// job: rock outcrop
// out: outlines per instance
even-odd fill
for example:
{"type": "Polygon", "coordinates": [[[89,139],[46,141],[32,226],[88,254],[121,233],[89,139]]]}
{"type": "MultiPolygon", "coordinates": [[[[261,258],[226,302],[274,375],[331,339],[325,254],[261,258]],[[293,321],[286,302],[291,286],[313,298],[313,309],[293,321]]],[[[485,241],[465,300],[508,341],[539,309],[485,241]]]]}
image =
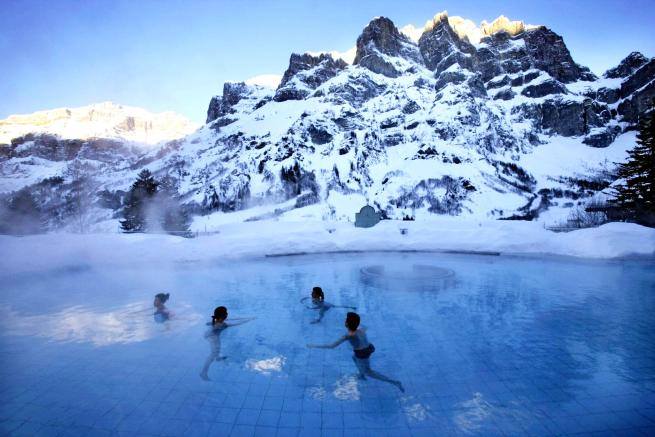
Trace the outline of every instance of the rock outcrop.
{"type": "Polygon", "coordinates": [[[649,61],[641,52],[632,52],[615,67],[606,71],[603,77],[608,78],[625,78],[631,75],[649,61]]]}
{"type": "Polygon", "coordinates": [[[359,65],[372,71],[392,78],[397,77],[401,74],[398,67],[389,61],[389,57],[401,58],[416,63],[421,63],[420,55],[416,47],[406,36],[401,34],[390,19],[383,17],[378,17],[369,23],[358,38],[356,45],[357,49],[354,61],[354,65],[359,65]]]}
{"type": "Polygon", "coordinates": [[[244,110],[250,112],[266,103],[270,98],[268,90],[260,86],[254,85],[248,85],[243,82],[226,82],[223,87],[223,94],[212,98],[207,111],[207,119],[206,124],[212,122],[212,125],[217,128],[228,125],[236,119],[231,115],[244,110]],[[236,108],[238,104],[241,108],[236,108]]]}
{"type": "Polygon", "coordinates": [[[466,40],[461,39],[449,24],[447,16],[441,16],[436,18],[432,28],[423,33],[418,42],[419,49],[427,68],[438,73],[442,72],[455,63],[467,68],[472,67],[472,56],[475,52],[475,47],[466,40]]]}
{"type": "Polygon", "coordinates": [[[301,55],[293,53],[290,58],[289,66],[285,72],[273,99],[278,102],[289,100],[301,100],[310,95],[311,92],[346,68],[347,64],[341,59],[336,60],[329,54],[321,54],[317,56],[306,53],[301,55]]]}

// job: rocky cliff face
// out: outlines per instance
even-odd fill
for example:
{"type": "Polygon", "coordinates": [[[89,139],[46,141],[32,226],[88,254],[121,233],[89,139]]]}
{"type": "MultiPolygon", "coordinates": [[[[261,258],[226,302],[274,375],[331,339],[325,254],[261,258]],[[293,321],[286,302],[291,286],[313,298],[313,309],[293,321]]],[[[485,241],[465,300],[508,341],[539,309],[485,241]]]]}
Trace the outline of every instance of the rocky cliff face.
{"type": "Polygon", "coordinates": [[[223,94],[212,98],[208,107],[206,124],[211,122],[216,127],[225,126],[236,120],[234,114],[242,114],[245,112],[252,112],[256,107],[264,104],[270,97],[263,87],[257,86],[250,86],[242,82],[235,83],[231,82],[226,82],[223,88],[223,94]]]}
{"type": "Polygon", "coordinates": [[[398,77],[402,72],[402,67],[392,61],[395,57],[415,63],[421,63],[421,57],[415,45],[410,42],[409,38],[399,32],[391,20],[384,17],[380,17],[371,21],[359,37],[356,45],[357,49],[354,64],[366,68],[371,71],[393,78],[398,77]]]}
{"type": "MultiPolygon", "coordinates": [[[[284,214],[329,219],[352,219],[355,210],[368,202],[390,218],[447,214],[479,217],[553,220],[566,215],[573,206],[595,195],[613,182],[613,164],[625,158],[625,150],[633,146],[635,122],[655,95],[655,60],[634,52],[600,79],[574,61],[561,36],[543,26],[532,26],[502,17],[477,29],[467,20],[440,14],[430,21],[417,42],[402,34],[388,17],[371,20],[357,40],[357,52],[352,66],[329,55],[292,54],[280,85],[275,91],[242,83],[225,83],[222,95],[211,98],[206,126],[182,140],[141,155],[127,167],[115,171],[107,185],[110,191],[125,189],[139,170],[146,166],[158,175],[174,177],[187,202],[200,214],[253,208],[252,220],[284,214]],[[271,211],[262,214],[267,204],[271,211]]],[[[5,170],[25,156],[5,155],[5,170]]]]}
{"type": "Polygon", "coordinates": [[[289,66],[282,78],[279,86],[273,98],[277,102],[282,102],[288,100],[302,100],[307,97],[322,84],[334,77],[342,70],[345,69],[347,64],[341,59],[334,60],[331,55],[323,54],[316,56],[308,54],[292,54],[289,62],[289,66]]]}

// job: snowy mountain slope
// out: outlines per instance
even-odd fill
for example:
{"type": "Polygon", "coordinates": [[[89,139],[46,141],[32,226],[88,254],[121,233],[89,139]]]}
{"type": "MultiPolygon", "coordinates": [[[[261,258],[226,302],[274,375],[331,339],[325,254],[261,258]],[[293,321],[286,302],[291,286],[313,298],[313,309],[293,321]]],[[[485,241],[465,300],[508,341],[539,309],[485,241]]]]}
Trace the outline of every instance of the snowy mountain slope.
{"type": "Polygon", "coordinates": [[[14,115],[0,121],[0,192],[10,192],[46,179],[65,174],[68,164],[76,159],[88,162],[101,173],[109,175],[136,162],[139,156],[160,144],[181,138],[196,130],[198,126],[182,116],[171,112],[154,114],[140,108],[119,105],[108,102],[76,108],[64,108],[23,115],[14,115]]]}
{"type": "MultiPolygon", "coordinates": [[[[253,209],[239,214],[237,220],[277,217],[352,219],[355,211],[368,202],[392,219],[408,215],[424,218],[445,214],[486,218],[563,219],[573,206],[599,193],[612,182],[615,163],[625,159],[625,150],[634,146],[633,126],[655,94],[655,60],[634,52],[600,79],[574,61],[560,36],[543,26],[532,26],[502,18],[478,27],[463,19],[442,13],[431,19],[417,40],[398,30],[389,18],[374,18],[358,37],[353,65],[327,55],[293,54],[277,90],[241,83],[226,83],[222,95],[211,98],[206,125],[184,138],[146,152],[98,174],[103,187],[114,193],[127,189],[140,169],[147,168],[157,175],[174,177],[186,202],[199,214],[253,209]]],[[[2,179],[14,177],[10,168],[2,179]]]]}
{"type": "MultiPolygon", "coordinates": [[[[390,216],[452,214],[497,217],[525,216],[534,217],[548,208],[564,215],[569,207],[609,185],[614,163],[623,160],[635,137],[628,131],[637,119],[634,111],[652,92],[648,85],[655,62],[633,53],[605,78],[599,78],[575,63],[560,36],[542,26],[531,26],[501,18],[482,27],[475,45],[470,42],[471,36],[454,30],[446,14],[436,16],[416,43],[398,31],[391,21],[381,17],[373,20],[358,39],[355,65],[346,65],[328,56],[294,55],[275,94],[241,85],[243,101],[233,95],[234,83],[223,93],[238,104],[221,106],[229,116],[215,117],[210,106],[207,124],[167,158],[185,162],[181,186],[189,201],[201,205],[204,211],[219,210],[227,211],[296,198],[298,206],[317,202],[319,217],[352,218],[354,206],[343,197],[357,195],[358,206],[368,201],[390,216]],[[632,81],[644,84],[639,88],[626,86],[632,81]]],[[[150,169],[166,173],[168,166],[153,162],[150,169]]]]}

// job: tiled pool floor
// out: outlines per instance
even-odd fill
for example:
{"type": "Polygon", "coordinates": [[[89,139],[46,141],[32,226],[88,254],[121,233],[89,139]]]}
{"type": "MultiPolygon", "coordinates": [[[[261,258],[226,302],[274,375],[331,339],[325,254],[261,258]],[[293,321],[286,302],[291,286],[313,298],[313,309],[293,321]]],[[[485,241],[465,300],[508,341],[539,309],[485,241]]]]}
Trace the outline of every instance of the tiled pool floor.
{"type": "Polygon", "coordinates": [[[5,275],[0,286],[0,435],[197,435],[328,436],[479,435],[655,435],[655,265],[647,262],[585,262],[568,260],[442,255],[359,254],[355,255],[297,257],[220,266],[180,266],[176,269],[108,271],[84,269],[29,278],[5,275]],[[341,336],[346,309],[332,308],[319,325],[309,323],[317,316],[298,302],[315,285],[322,285],[329,303],[357,306],[376,350],[371,367],[404,382],[406,393],[377,380],[358,381],[347,342],[334,350],[306,349],[305,343],[327,343],[341,336]],[[222,332],[222,351],[228,358],[211,366],[208,383],[198,376],[210,348],[202,335],[215,305],[227,305],[231,317],[256,316],[257,320],[222,332]],[[155,292],[171,292],[169,307],[177,316],[166,324],[156,324],[149,309],[155,292]],[[416,265],[438,266],[455,272],[449,281],[427,275],[403,278],[416,265]],[[394,274],[369,278],[360,269],[381,264],[394,274]]]}

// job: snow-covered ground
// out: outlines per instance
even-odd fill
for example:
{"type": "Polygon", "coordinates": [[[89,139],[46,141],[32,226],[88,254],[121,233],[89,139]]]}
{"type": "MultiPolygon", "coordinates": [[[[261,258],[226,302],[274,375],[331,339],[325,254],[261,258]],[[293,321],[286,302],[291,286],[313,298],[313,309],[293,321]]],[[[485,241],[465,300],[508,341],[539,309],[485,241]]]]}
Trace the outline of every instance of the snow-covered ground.
{"type": "Polygon", "coordinates": [[[166,235],[144,234],[50,234],[21,237],[0,236],[0,269],[6,272],[29,272],[85,266],[137,266],[141,264],[160,265],[165,268],[166,263],[199,263],[283,254],[340,251],[386,251],[390,250],[445,251],[489,251],[504,254],[543,255],[559,255],[592,258],[615,258],[635,256],[655,257],[655,230],[634,224],[612,223],[596,228],[579,230],[567,233],[554,233],[533,222],[509,221],[475,221],[458,218],[446,218],[438,220],[414,222],[384,221],[369,229],[355,228],[351,222],[279,221],[271,220],[217,225],[215,235],[203,235],[190,239],[166,235]],[[402,227],[407,229],[406,234],[401,234],[402,227]]]}

